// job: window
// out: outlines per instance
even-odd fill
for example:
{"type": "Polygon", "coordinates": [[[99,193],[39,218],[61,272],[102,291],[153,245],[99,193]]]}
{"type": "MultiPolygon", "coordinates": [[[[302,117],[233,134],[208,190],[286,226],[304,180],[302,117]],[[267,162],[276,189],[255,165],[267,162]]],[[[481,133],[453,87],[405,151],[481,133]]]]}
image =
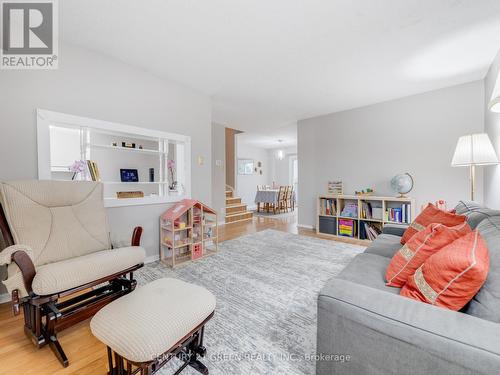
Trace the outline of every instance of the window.
{"type": "Polygon", "coordinates": [[[190,137],[182,135],[162,132],[136,127],[42,110],[37,110],[38,149],[39,179],[86,180],[100,180],[104,186],[105,205],[109,207],[170,202],[190,197],[190,137]],[[139,192],[145,196],[141,198],[118,199],[118,192],[139,192]],[[76,161],[80,167],[76,173],[72,166],[76,161]],[[134,176],[133,180],[126,176],[134,176]]]}

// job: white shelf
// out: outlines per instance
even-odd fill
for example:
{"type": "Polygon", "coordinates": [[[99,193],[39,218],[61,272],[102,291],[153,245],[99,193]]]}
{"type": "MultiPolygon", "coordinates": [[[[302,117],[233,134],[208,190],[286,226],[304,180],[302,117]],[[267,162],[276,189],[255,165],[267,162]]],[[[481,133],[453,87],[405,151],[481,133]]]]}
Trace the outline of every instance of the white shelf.
{"type": "Polygon", "coordinates": [[[131,206],[151,205],[156,204],[175,203],[187,197],[185,196],[147,196],[140,198],[126,198],[122,199],[116,198],[104,198],[104,207],[109,208],[131,206]]]}
{"type": "Polygon", "coordinates": [[[164,154],[166,153],[158,150],[144,149],[134,148],[130,148],[119,146],[106,145],[98,144],[90,144],[91,149],[92,148],[96,148],[112,150],[120,151],[133,152],[149,154],[154,154],[158,155],[160,154],[164,154]]]}
{"type": "Polygon", "coordinates": [[[168,184],[168,182],[145,182],[147,181],[141,182],[142,181],[136,182],[128,182],[110,181],[104,181],[106,182],[101,182],[105,185],[133,185],[140,184],[138,185],[147,184],[153,184],[151,185],[160,184],[168,184]]]}

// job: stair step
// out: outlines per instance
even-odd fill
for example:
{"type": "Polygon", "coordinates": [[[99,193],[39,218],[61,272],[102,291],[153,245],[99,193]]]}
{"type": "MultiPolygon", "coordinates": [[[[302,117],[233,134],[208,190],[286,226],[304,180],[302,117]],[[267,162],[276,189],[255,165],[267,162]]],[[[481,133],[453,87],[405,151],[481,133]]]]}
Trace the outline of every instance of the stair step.
{"type": "Polygon", "coordinates": [[[245,204],[240,203],[236,204],[226,205],[226,213],[229,214],[244,212],[248,211],[247,210],[247,205],[245,204]]]}
{"type": "MultiPolygon", "coordinates": [[[[246,206],[246,204],[244,203],[234,203],[230,204],[226,204],[226,208],[233,207],[237,207],[246,206]]],[[[239,198],[232,198],[235,199],[241,199],[239,198]]]]}
{"type": "Polygon", "coordinates": [[[245,212],[238,213],[232,214],[228,214],[225,216],[225,220],[226,224],[231,223],[243,221],[252,220],[253,216],[252,212],[247,211],[245,212]]]}
{"type": "Polygon", "coordinates": [[[233,192],[231,191],[225,191],[225,194],[227,198],[229,198],[233,196],[233,192]]]}
{"type": "Polygon", "coordinates": [[[241,198],[237,197],[228,197],[230,198],[226,198],[226,206],[230,205],[239,204],[241,203],[241,198]]]}

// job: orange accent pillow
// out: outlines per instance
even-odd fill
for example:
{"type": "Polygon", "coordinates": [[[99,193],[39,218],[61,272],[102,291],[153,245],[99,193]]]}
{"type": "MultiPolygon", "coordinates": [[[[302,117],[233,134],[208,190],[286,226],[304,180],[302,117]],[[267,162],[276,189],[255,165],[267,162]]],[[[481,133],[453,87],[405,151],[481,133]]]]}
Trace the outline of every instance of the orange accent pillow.
{"type": "Polygon", "coordinates": [[[386,286],[403,287],[409,276],[413,275],[418,267],[419,267],[431,256],[446,246],[462,236],[472,231],[467,222],[453,227],[448,227],[442,224],[433,223],[428,225],[424,230],[416,233],[393,257],[386,271],[386,286]]]}
{"type": "Polygon", "coordinates": [[[489,269],[489,256],[487,246],[478,231],[474,231],[458,239],[427,259],[424,264],[417,269],[414,275],[410,276],[407,283],[400,291],[400,295],[413,299],[457,311],[464,307],[477,293],[486,280],[489,269]]]}
{"type": "Polygon", "coordinates": [[[421,231],[425,229],[429,224],[434,223],[438,223],[442,224],[446,226],[455,226],[461,224],[466,221],[466,216],[462,215],[459,215],[439,209],[433,204],[428,204],[425,208],[415,219],[406,230],[403,235],[401,240],[401,244],[405,244],[412,236],[421,231]]]}

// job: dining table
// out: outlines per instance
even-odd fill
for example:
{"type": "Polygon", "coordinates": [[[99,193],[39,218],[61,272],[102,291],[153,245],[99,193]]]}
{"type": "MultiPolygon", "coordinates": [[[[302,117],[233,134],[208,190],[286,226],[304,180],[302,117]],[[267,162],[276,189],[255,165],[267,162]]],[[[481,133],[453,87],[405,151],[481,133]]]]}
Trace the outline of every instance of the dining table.
{"type": "MultiPolygon", "coordinates": [[[[279,189],[267,189],[263,190],[258,190],[256,194],[255,201],[257,205],[257,210],[259,213],[262,203],[265,207],[271,205],[277,206],[278,204],[279,189]]],[[[292,200],[295,204],[296,198],[295,190],[292,193],[292,200]]]]}

